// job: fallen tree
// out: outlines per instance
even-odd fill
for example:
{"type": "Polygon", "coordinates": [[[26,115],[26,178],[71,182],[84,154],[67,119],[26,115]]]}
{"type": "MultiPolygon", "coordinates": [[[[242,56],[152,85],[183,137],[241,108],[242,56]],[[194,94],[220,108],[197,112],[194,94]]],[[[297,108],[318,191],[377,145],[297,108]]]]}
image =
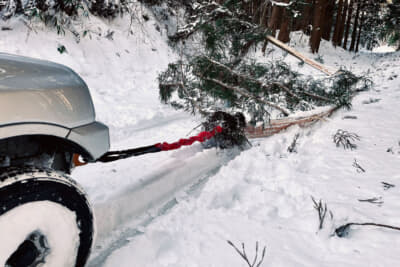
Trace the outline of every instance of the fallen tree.
{"type": "Polygon", "coordinates": [[[243,112],[250,126],[246,130],[249,137],[267,136],[295,124],[303,125],[329,115],[338,108],[343,107],[347,108],[351,107],[351,97],[355,91],[367,89],[370,85],[369,80],[355,75],[348,71],[342,70],[336,72],[306,57],[297,51],[278,41],[269,35],[268,29],[253,23],[243,10],[243,1],[226,1],[221,5],[215,2],[198,2],[191,12],[188,23],[178,29],[170,38],[172,44],[180,44],[181,49],[189,52],[181,57],[178,61],[169,65],[166,71],[160,74],[159,79],[160,98],[164,103],[168,103],[177,108],[181,108],[206,115],[219,110],[230,113],[243,112]],[[293,70],[285,63],[281,61],[269,61],[257,60],[248,53],[252,49],[259,49],[265,44],[266,40],[270,42],[298,58],[304,62],[328,75],[326,78],[318,79],[303,75],[293,70]],[[308,111],[309,116],[303,117],[295,116],[300,111],[308,111]],[[200,44],[200,48],[190,49],[192,43],[200,44]],[[325,107],[329,112],[319,112],[319,107],[325,107]]]}

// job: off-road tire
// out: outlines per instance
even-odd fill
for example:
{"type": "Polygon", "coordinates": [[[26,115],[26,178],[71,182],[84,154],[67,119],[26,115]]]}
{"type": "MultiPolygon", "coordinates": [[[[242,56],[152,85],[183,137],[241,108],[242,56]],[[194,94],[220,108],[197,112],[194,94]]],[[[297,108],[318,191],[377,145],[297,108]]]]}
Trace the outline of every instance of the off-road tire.
{"type": "MultiPolygon", "coordinates": [[[[76,226],[79,233],[79,237],[76,260],[75,266],[80,267],[84,266],[89,256],[93,241],[94,229],[94,220],[92,211],[83,190],[66,174],[49,169],[28,167],[30,168],[9,168],[0,170],[0,218],[9,212],[25,204],[47,202],[58,204],[76,214],[76,226]]],[[[18,259],[23,257],[10,255],[9,262],[9,266],[16,267],[22,263],[18,263],[18,259]]],[[[25,237],[28,239],[32,237],[25,237]]]]}

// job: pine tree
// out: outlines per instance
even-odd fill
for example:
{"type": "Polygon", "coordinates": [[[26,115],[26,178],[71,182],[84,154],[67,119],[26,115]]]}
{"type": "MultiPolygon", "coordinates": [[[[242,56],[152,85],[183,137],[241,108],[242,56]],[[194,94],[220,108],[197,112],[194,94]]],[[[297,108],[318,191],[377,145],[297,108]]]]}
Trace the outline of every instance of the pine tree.
{"type": "Polygon", "coordinates": [[[360,46],[364,47],[369,50],[370,50],[379,45],[381,39],[381,35],[383,28],[384,23],[383,19],[385,14],[387,11],[387,7],[386,0],[365,0],[362,4],[360,13],[359,28],[355,45],[355,49],[357,52],[360,46]]]}
{"type": "Polygon", "coordinates": [[[400,50],[400,0],[392,0],[392,3],[388,5],[388,10],[386,14],[383,19],[384,21],[384,27],[381,32],[382,32],[381,36],[387,39],[388,43],[391,45],[397,45],[397,50],[400,50]]]}
{"type": "Polygon", "coordinates": [[[191,51],[186,55],[182,53],[181,59],[169,65],[167,69],[159,75],[159,89],[161,101],[185,110],[206,115],[219,110],[232,113],[237,111],[244,112],[248,116],[250,124],[263,123],[268,123],[271,113],[275,116],[287,116],[298,110],[311,110],[318,106],[332,105],[337,106],[350,106],[351,91],[361,79],[346,71],[325,80],[317,80],[311,77],[305,77],[294,71],[286,64],[280,61],[273,61],[261,63],[249,55],[250,48],[256,49],[261,47],[270,31],[256,23],[248,16],[242,1],[238,0],[229,0],[220,5],[215,2],[208,2],[197,5],[186,25],[178,29],[176,33],[169,38],[172,42],[183,47],[183,51],[191,51]],[[201,47],[195,50],[185,48],[191,41],[191,37],[196,40],[197,45],[200,40],[201,47]]]}

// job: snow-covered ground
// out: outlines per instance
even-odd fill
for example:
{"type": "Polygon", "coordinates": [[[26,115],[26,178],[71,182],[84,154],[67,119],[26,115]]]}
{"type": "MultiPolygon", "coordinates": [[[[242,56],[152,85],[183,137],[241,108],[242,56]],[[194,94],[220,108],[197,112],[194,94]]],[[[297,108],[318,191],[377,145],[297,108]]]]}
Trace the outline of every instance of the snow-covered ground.
{"type": "MultiPolygon", "coordinates": [[[[72,175],[87,191],[96,213],[98,237],[88,266],[248,266],[226,240],[230,240],[239,247],[244,242],[248,256],[252,260],[255,253],[255,243],[259,241],[259,259],[263,246],[267,248],[262,266],[397,266],[399,261],[400,232],[372,227],[353,227],[348,237],[340,238],[332,235],[335,228],[348,222],[373,222],[400,226],[400,114],[398,105],[400,98],[400,53],[362,53],[355,55],[324,43],[320,50],[325,64],[336,68],[343,66],[359,74],[368,71],[375,84],[371,91],[361,93],[354,98],[352,111],[339,110],[330,118],[303,129],[295,127],[270,138],[252,140],[253,147],[240,153],[233,151],[204,150],[198,145],[173,152],[151,154],[107,164],[94,164],[77,168],[72,175]],[[339,128],[361,136],[354,151],[335,146],[331,138],[339,128]],[[326,203],[329,211],[322,230],[318,230],[319,219],[311,197],[326,203]],[[287,149],[297,132],[300,136],[296,145],[297,153],[289,153],[287,149]],[[376,198],[375,204],[360,200],[376,198]],[[353,166],[356,161],[366,172],[353,166]],[[390,188],[384,187],[384,183],[395,185],[390,188]]],[[[137,18],[132,25],[133,34],[129,34],[129,18],[120,18],[111,23],[91,17],[89,23],[94,33],[77,43],[71,35],[59,36],[53,31],[36,26],[33,32],[17,19],[6,23],[13,30],[0,32],[0,51],[56,61],[72,68],[88,83],[94,101],[98,119],[110,126],[112,150],[148,145],[162,141],[174,141],[186,135],[200,123],[200,119],[160,104],[156,77],[178,55],[167,46],[166,30],[152,19],[146,22],[137,18]],[[67,53],[60,54],[57,50],[58,45],[65,45],[67,53]],[[113,30],[112,39],[104,37],[113,30]]],[[[306,40],[291,44],[312,57],[307,51],[306,40]]],[[[294,66],[299,62],[288,55],[285,60],[294,66]]],[[[305,66],[300,69],[305,73],[319,74],[305,66]]],[[[274,57],[281,57],[282,53],[274,53],[274,57]]]]}

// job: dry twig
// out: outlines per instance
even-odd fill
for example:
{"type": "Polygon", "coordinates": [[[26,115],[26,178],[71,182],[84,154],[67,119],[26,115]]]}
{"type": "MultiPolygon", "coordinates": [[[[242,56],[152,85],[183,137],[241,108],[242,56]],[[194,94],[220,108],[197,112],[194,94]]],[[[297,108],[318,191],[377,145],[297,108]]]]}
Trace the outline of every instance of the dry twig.
{"type": "Polygon", "coordinates": [[[377,204],[379,206],[383,204],[384,202],[382,201],[382,197],[376,198],[378,197],[373,197],[375,198],[363,199],[358,199],[359,202],[367,202],[373,204],[377,204]]]}
{"type": "Polygon", "coordinates": [[[360,139],[360,138],[357,134],[353,133],[340,129],[339,128],[333,137],[333,140],[337,147],[342,146],[343,146],[344,149],[350,148],[351,150],[357,148],[357,145],[353,142],[357,140],[358,142],[360,139]]]}
{"type": "Polygon", "coordinates": [[[254,258],[251,264],[250,261],[247,255],[245,250],[245,246],[243,242],[241,243],[242,247],[242,250],[241,250],[234,245],[231,241],[227,240],[227,243],[232,246],[235,250],[245,261],[249,267],[260,267],[264,259],[266,250],[266,246],[263,247],[261,258],[259,261],[257,261],[258,257],[258,251],[259,249],[258,244],[258,240],[256,243],[256,250],[254,258]]]}
{"type": "Polygon", "coordinates": [[[348,235],[351,226],[373,226],[390,229],[400,231],[400,227],[398,227],[390,225],[374,223],[352,223],[352,222],[341,226],[336,229],[335,232],[338,237],[344,237],[348,235]]]}
{"type": "MultiPolygon", "coordinates": [[[[314,204],[314,209],[318,212],[319,222],[319,229],[320,231],[323,227],[324,222],[325,220],[326,214],[328,210],[327,207],[327,203],[323,204],[321,200],[319,200],[319,202],[316,201],[312,195],[311,198],[314,204]]],[[[331,215],[332,217],[332,212],[331,215]]]]}
{"type": "Polygon", "coordinates": [[[357,172],[361,173],[362,172],[366,172],[366,170],[360,166],[355,158],[352,166],[356,168],[357,172]]]}

